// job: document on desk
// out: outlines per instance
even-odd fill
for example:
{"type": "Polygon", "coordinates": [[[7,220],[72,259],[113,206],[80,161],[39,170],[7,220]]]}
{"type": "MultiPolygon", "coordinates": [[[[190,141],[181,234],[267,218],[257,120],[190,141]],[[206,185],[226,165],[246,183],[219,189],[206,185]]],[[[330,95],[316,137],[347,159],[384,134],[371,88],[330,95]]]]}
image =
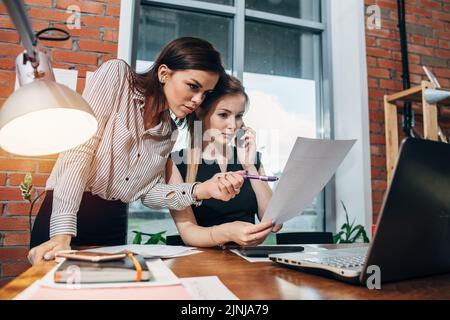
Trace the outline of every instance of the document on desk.
{"type": "Polygon", "coordinates": [[[204,277],[200,277],[180,278],[181,282],[190,295],[194,300],[239,300],[239,298],[230,291],[220,280],[217,276],[206,276],[204,277]]]}
{"type": "Polygon", "coordinates": [[[356,140],[327,140],[313,139],[298,137],[273,195],[264,216],[263,221],[271,220],[275,220],[277,224],[283,223],[300,214],[307,206],[311,204],[315,196],[322,190],[332,177],[354,144],[356,140]]]}
{"type": "Polygon", "coordinates": [[[125,251],[129,251],[142,256],[145,258],[172,258],[201,252],[194,247],[180,246],[156,245],[142,245],[130,244],[128,245],[114,246],[92,249],[84,250],[90,252],[113,253],[117,253],[125,251]]]}

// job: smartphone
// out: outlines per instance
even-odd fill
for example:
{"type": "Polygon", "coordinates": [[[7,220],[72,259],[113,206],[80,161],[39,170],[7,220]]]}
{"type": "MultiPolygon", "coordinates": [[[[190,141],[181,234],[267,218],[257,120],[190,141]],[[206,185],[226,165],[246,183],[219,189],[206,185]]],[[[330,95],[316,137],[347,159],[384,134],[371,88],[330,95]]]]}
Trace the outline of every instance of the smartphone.
{"type": "Polygon", "coordinates": [[[236,137],[236,146],[241,148],[242,147],[244,146],[245,140],[242,139],[245,133],[245,130],[241,128],[245,126],[246,125],[242,124],[242,127],[237,130],[236,137]]]}
{"type": "Polygon", "coordinates": [[[69,252],[60,252],[56,254],[56,257],[62,257],[71,260],[75,260],[95,262],[108,261],[121,260],[127,257],[127,253],[100,253],[96,252],[78,251],[71,251],[69,252]]]}
{"type": "Polygon", "coordinates": [[[304,247],[296,245],[260,245],[258,246],[245,246],[238,249],[241,254],[248,257],[268,257],[269,254],[281,253],[294,252],[300,252],[304,250],[304,247]]]}

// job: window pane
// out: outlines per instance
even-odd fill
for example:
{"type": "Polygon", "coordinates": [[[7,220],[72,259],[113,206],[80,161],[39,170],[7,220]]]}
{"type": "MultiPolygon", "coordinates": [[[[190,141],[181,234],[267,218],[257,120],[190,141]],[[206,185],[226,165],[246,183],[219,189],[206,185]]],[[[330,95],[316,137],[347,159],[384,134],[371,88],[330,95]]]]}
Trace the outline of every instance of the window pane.
{"type": "MultiPolygon", "coordinates": [[[[216,4],[227,5],[233,6],[234,4],[234,0],[196,0],[198,1],[207,2],[216,4]]],[[[241,1],[243,0],[239,0],[241,1]]]]}
{"type": "Polygon", "coordinates": [[[320,0],[246,0],[246,8],[270,13],[308,20],[320,22],[320,0]]]}
{"type": "Polygon", "coordinates": [[[156,58],[160,51],[167,43],[176,38],[184,36],[189,36],[202,38],[209,41],[221,52],[223,61],[226,68],[232,69],[232,19],[230,18],[190,12],[173,9],[168,9],[150,6],[151,5],[143,5],[141,9],[140,16],[137,55],[137,60],[152,61],[156,58]]]}
{"type": "Polygon", "coordinates": [[[302,32],[299,30],[256,22],[246,21],[245,41],[246,45],[245,50],[245,71],[271,75],[278,75],[306,79],[314,79],[313,34],[302,32]]]}
{"type": "MultiPolygon", "coordinates": [[[[306,33],[293,29],[253,22],[246,22],[246,38],[244,80],[244,84],[250,99],[250,104],[248,112],[245,116],[245,124],[253,128],[257,133],[258,150],[262,153],[262,161],[267,174],[280,176],[284,168],[297,136],[316,138],[318,130],[317,125],[317,104],[316,89],[318,84],[314,78],[315,59],[321,59],[314,56],[314,39],[312,33],[306,33]]],[[[282,232],[297,231],[323,231],[324,205],[320,194],[310,206],[300,215],[284,224],[282,232]]],[[[271,186],[276,189],[276,183],[271,186]]]]}

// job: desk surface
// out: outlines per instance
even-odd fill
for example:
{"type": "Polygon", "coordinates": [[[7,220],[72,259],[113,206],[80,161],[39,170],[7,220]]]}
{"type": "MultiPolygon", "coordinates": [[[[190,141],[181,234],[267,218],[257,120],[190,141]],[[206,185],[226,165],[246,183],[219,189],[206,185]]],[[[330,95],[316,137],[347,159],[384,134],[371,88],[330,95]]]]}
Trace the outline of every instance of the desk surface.
{"type": "MultiPolygon", "coordinates": [[[[370,290],[365,287],[347,284],[331,279],[289,269],[273,263],[250,263],[238,256],[230,252],[213,249],[202,249],[203,253],[164,260],[167,266],[179,277],[208,276],[216,276],[236,295],[241,299],[258,299],[265,300],[288,299],[314,299],[318,300],[331,299],[450,299],[450,274],[436,276],[393,283],[382,284],[382,290],[370,290]]],[[[0,299],[11,299],[44,275],[56,264],[52,262],[43,262],[34,266],[0,289],[0,299]]],[[[335,245],[322,245],[328,248],[335,247],[335,245]]]]}

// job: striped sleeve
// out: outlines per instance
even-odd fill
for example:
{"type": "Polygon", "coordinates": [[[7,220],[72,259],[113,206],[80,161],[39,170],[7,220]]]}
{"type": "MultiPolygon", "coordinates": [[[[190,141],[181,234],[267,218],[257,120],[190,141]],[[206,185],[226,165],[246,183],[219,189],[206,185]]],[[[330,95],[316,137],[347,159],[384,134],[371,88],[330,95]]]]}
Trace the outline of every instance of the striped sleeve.
{"type": "Polygon", "coordinates": [[[75,237],[77,233],[77,213],[79,209],[83,193],[85,189],[95,151],[102,137],[107,122],[114,110],[121,82],[124,81],[125,74],[122,74],[124,70],[124,62],[117,60],[111,60],[101,65],[92,76],[88,86],[84,89],[83,96],[92,108],[98,122],[98,128],[96,134],[84,144],[60,154],[55,165],[58,175],[57,181],[54,187],[54,195],[50,225],[50,237],[60,234],[70,234],[75,237]]]}
{"type": "Polygon", "coordinates": [[[171,185],[163,183],[158,183],[148,192],[141,197],[142,202],[145,206],[153,208],[167,208],[175,210],[181,210],[186,208],[190,206],[195,203],[195,201],[192,195],[192,189],[196,183],[184,183],[176,185],[171,185]]]}

